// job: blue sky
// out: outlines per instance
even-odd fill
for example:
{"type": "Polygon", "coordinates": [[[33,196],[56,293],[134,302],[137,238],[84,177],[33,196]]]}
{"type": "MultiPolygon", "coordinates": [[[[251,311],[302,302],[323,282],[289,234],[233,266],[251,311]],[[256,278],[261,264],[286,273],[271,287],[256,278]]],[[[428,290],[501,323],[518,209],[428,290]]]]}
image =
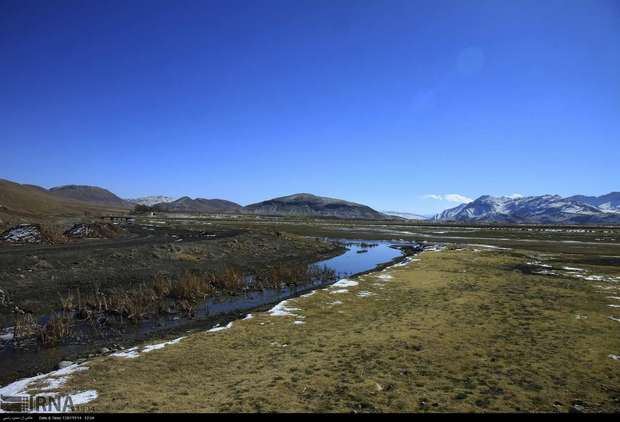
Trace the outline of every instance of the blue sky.
{"type": "Polygon", "coordinates": [[[3,158],[0,177],[47,187],[69,183],[101,185],[124,197],[159,194],[225,198],[245,204],[295,192],[307,192],[353,200],[381,209],[431,213],[458,204],[448,199],[473,198],[483,194],[600,194],[619,189],[620,127],[620,3],[614,0],[518,1],[265,0],[245,1],[63,1],[1,0],[0,7],[0,141],[3,158]]]}

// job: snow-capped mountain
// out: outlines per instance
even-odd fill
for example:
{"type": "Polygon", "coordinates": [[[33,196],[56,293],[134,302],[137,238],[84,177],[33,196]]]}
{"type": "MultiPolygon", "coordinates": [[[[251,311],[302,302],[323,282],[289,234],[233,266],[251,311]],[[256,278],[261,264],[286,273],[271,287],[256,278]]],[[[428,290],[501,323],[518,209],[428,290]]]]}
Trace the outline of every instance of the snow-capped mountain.
{"type": "Polygon", "coordinates": [[[131,199],[126,199],[126,201],[136,204],[148,206],[152,206],[159,203],[168,203],[172,202],[176,200],[176,198],[165,196],[148,196],[139,198],[131,199]]]}
{"type": "Polygon", "coordinates": [[[612,212],[620,212],[620,192],[612,192],[605,195],[597,196],[599,197],[591,196],[577,195],[567,198],[573,200],[588,204],[599,208],[605,211],[612,212]]]}
{"type": "Polygon", "coordinates": [[[472,202],[449,209],[433,217],[434,220],[453,221],[488,221],[514,223],[573,224],[589,224],[604,223],[615,224],[620,223],[620,213],[610,212],[595,206],[569,198],[563,198],[557,195],[530,196],[521,198],[495,197],[486,195],[478,198],[472,202]]]}
{"type": "Polygon", "coordinates": [[[433,215],[422,215],[413,213],[396,211],[380,211],[384,214],[413,220],[427,220],[433,217],[431,216],[433,215]]]}

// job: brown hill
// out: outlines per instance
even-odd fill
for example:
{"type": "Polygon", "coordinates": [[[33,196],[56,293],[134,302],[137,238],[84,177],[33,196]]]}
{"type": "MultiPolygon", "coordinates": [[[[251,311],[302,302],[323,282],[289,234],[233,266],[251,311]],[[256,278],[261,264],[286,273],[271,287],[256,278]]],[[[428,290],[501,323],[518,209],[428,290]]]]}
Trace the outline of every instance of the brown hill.
{"type": "Polygon", "coordinates": [[[35,221],[50,217],[68,217],[103,214],[113,212],[125,211],[121,208],[111,206],[106,207],[80,201],[59,197],[40,187],[15,183],[4,179],[0,179],[0,224],[35,221]]]}
{"type": "Polygon", "coordinates": [[[168,203],[160,203],[153,206],[158,210],[168,212],[199,213],[237,213],[241,212],[242,206],[234,202],[218,199],[208,199],[200,198],[192,199],[188,197],[183,197],[168,203]]]}
{"type": "Polygon", "coordinates": [[[74,185],[64,185],[66,186],[52,187],[48,192],[56,197],[84,202],[90,203],[98,206],[131,209],[134,205],[120,198],[108,190],[96,186],[74,185]]]}
{"type": "Polygon", "coordinates": [[[244,207],[244,212],[254,214],[317,217],[330,217],[350,219],[392,219],[396,218],[381,213],[365,205],[337,199],[318,196],[306,193],[296,194],[272,199],[244,207]]]}

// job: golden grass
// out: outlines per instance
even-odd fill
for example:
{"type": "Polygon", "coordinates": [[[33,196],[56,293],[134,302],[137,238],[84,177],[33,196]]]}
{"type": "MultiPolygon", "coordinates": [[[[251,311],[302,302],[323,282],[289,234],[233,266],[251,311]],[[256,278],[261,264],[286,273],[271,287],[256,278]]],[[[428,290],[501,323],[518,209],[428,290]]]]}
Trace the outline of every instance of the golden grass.
{"type": "Polygon", "coordinates": [[[619,324],[607,318],[611,312],[605,295],[594,287],[597,283],[558,277],[527,275],[511,268],[529,258],[516,253],[496,252],[451,251],[421,254],[421,262],[359,277],[359,286],[348,288],[348,293],[333,294],[334,288],[290,301],[306,324],[294,326],[295,317],[257,314],[253,319],[235,322],[231,329],[215,333],[199,332],[177,344],[128,361],[108,356],[89,363],[90,370],[75,376],[66,387],[71,390],[96,389],[100,397],[89,405],[96,411],[209,411],[222,412],[289,411],[366,412],[434,411],[438,412],[469,411],[567,411],[575,403],[583,403],[587,411],[620,411],[620,363],[609,358],[609,354],[620,354],[619,324]],[[358,297],[360,291],[373,292],[374,296],[358,297]],[[379,277],[386,274],[393,277],[388,280],[379,277]]]}

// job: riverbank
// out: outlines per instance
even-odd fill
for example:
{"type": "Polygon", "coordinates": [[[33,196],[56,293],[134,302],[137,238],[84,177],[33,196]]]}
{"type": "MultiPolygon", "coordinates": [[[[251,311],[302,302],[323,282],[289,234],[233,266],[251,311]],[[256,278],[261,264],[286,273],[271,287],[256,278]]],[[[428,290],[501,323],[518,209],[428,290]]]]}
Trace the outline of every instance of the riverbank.
{"type": "Polygon", "coordinates": [[[175,227],[127,226],[127,233],[116,239],[91,239],[60,246],[29,245],[0,248],[0,374],[0,384],[54,369],[59,361],[92,357],[106,349],[114,349],[170,334],[182,330],[206,326],[218,318],[219,312],[197,309],[206,299],[216,301],[231,295],[244,296],[253,291],[278,290],[287,282],[285,289],[295,289],[312,281],[331,277],[318,271],[307,272],[308,264],[342,254],[345,248],[338,243],[269,231],[249,231],[212,228],[208,231],[175,227]],[[262,285],[246,286],[247,275],[254,275],[253,281],[262,285]],[[42,343],[52,335],[51,344],[42,343]]]}
{"type": "Polygon", "coordinates": [[[119,355],[97,358],[84,364],[89,368],[76,373],[56,391],[69,392],[97,391],[97,399],[87,404],[92,411],[333,411],[337,412],[410,411],[620,411],[620,343],[616,307],[620,294],[616,278],[620,276],[616,265],[587,261],[577,256],[553,256],[514,250],[486,250],[471,248],[423,253],[408,262],[392,266],[380,272],[363,275],[279,304],[269,312],[256,313],[248,318],[161,344],[138,348],[119,355]]]}
{"type": "MultiPolygon", "coordinates": [[[[337,280],[332,277],[337,273],[371,271],[400,261],[418,250],[415,245],[401,245],[395,248],[390,247],[389,243],[376,243],[371,252],[362,256],[355,256],[361,246],[347,242],[348,251],[341,255],[345,245],[334,239],[319,243],[326,245],[338,245],[334,253],[335,257],[326,260],[322,260],[308,268],[315,271],[309,274],[313,279],[292,280],[292,267],[287,267],[285,273],[280,275],[287,280],[289,284],[268,288],[263,288],[225,295],[202,298],[193,302],[192,315],[178,314],[155,315],[149,318],[123,325],[118,331],[112,331],[110,322],[105,326],[91,324],[87,321],[73,321],[70,335],[60,344],[44,347],[31,342],[31,346],[17,348],[9,342],[4,341],[4,349],[0,349],[0,383],[5,384],[19,378],[27,377],[37,373],[45,373],[55,369],[59,361],[82,362],[96,356],[123,349],[129,346],[150,340],[155,341],[190,331],[204,330],[217,324],[225,325],[229,322],[242,317],[248,312],[265,311],[269,305],[288,298],[298,296],[318,288],[325,287],[337,280]],[[350,264],[334,262],[343,258],[350,264]],[[349,255],[354,259],[346,259],[349,255]]],[[[200,290],[204,286],[193,283],[193,290],[200,290]]],[[[255,284],[257,279],[247,279],[248,284],[255,284]]],[[[160,309],[161,304],[153,303],[160,309]]],[[[147,291],[140,291],[144,296],[147,291]]]]}

